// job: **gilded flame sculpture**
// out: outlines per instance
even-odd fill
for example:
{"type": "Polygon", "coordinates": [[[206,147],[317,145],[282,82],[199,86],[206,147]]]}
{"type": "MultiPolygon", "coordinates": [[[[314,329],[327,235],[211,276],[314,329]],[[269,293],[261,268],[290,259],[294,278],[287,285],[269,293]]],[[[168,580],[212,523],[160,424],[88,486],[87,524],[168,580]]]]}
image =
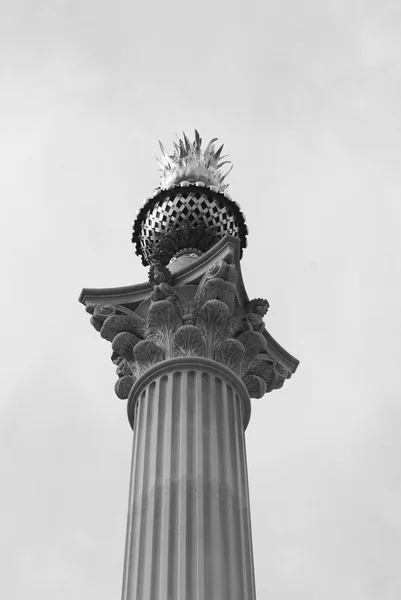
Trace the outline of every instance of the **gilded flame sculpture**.
{"type": "Polygon", "coordinates": [[[213,138],[208,144],[204,152],[201,147],[202,141],[197,130],[195,130],[195,141],[191,144],[183,131],[183,139],[178,138],[174,145],[174,150],[172,155],[168,154],[161,142],[159,142],[162,154],[161,159],[157,159],[161,166],[161,189],[167,189],[174,184],[186,181],[194,183],[198,182],[202,182],[206,185],[215,187],[216,191],[223,192],[227,189],[228,185],[223,183],[225,179],[232,169],[233,164],[224,175],[221,170],[224,165],[232,163],[223,160],[229,155],[221,156],[224,144],[216,150],[214,145],[218,138],[213,138]]]}

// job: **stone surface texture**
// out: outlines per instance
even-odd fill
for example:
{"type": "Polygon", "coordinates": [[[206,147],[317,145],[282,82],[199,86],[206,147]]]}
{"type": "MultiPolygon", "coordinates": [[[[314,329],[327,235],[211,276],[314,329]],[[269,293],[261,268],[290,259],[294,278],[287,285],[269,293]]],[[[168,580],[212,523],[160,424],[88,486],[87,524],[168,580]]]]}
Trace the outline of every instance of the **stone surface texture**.
{"type": "Polygon", "coordinates": [[[185,286],[178,288],[163,282],[153,286],[146,318],[133,311],[118,312],[115,306],[99,306],[94,309],[92,323],[100,332],[102,337],[111,342],[113,351],[112,360],[116,364],[118,377],[115,388],[117,396],[122,399],[127,398],[135,381],[156,363],[175,357],[194,356],[209,358],[227,366],[242,379],[251,397],[260,398],[267,392],[280,388],[291,373],[288,368],[268,352],[268,344],[264,335],[265,327],[262,315],[267,309],[268,303],[262,299],[256,299],[242,306],[238,303],[235,284],[239,278],[233,255],[229,253],[214,264],[203,276],[198,286],[185,286]]]}
{"type": "Polygon", "coordinates": [[[213,361],[201,358],[176,358],[152,367],[131,391],[131,410],[135,412],[133,450],[122,600],[213,600],[254,600],[255,596],[243,415],[249,400],[245,387],[237,377],[213,361]]]}

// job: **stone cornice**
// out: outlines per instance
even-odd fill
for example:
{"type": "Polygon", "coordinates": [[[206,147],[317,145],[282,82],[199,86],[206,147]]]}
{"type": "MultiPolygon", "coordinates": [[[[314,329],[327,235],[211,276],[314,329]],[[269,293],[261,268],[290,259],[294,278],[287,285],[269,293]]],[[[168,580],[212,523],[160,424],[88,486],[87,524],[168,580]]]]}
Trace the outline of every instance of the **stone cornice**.
{"type": "MultiPolygon", "coordinates": [[[[242,277],[240,265],[240,241],[235,237],[228,235],[196,260],[173,276],[172,285],[175,287],[197,283],[204,274],[217,260],[221,260],[229,254],[232,254],[238,271],[238,279],[236,283],[237,296],[240,304],[244,305],[248,300],[242,277]]],[[[92,307],[106,304],[130,306],[135,308],[143,301],[150,297],[153,287],[149,281],[143,283],[127,286],[108,288],[83,288],[79,297],[79,301],[86,306],[88,312],[93,312],[92,307]]]]}

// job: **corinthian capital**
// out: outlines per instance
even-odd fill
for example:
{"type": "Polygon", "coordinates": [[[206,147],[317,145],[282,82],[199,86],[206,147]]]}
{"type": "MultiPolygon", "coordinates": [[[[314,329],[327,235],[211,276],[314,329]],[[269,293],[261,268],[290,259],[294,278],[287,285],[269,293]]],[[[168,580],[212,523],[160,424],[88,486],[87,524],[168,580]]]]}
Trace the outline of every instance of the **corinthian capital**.
{"type": "Polygon", "coordinates": [[[243,285],[238,256],[239,250],[237,240],[228,236],[210,251],[194,261],[182,271],[177,271],[174,277],[158,277],[159,284],[151,277],[151,283],[114,290],[83,290],[81,300],[87,304],[87,310],[92,313],[91,323],[112,346],[112,361],[116,365],[118,378],[115,388],[117,396],[122,399],[128,398],[129,393],[136,380],[157,363],[174,358],[191,356],[211,359],[226,366],[243,381],[251,397],[260,399],[265,393],[281,387],[297,366],[297,361],[279,346],[267,331],[263,319],[269,305],[267,301],[259,298],[249,301],[243,285]],[[102,304],[100,297],[106,299],[106,295],[110,302],[102,304]]]}

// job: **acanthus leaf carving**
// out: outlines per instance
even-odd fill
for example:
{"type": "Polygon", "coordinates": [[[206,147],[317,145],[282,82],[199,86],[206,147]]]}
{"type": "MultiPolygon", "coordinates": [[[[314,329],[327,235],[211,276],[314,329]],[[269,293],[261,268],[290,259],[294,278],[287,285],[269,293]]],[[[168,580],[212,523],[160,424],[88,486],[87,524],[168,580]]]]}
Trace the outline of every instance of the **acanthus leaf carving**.
{"type": "Polygon", "coordinates": [[[127,360],[127,359],[113,353],[112,358],[113,363],[116,364],[116,371],[118,376],[121,377],[128,375],[136,375],[136,364],[133,355],[131,360],[127,360]]]}
{"type": "Polygon", "coordinates": [[[112,342],[118,333],[125,332],[131,333],[142,339],[145,334],[145,320],[137,314],[132,312],[130,315],[126,314],[112,315],[106,318],[101,329],[101,337],[111,342],[112,342]]]}
{"type": "Polygon", "coordinates": [[[141,340],[135,347],[133,351],[135,360],[137,365],[138,376],[140,376],[155,364],[164,360],[165,354],[161,346],[152,339],[141,340]]]}
{"type": "Polygon", "coordinates": [[[198,312],[207,300],[215,298],[225,302],[233,311],[236,295],[235,286],[238,276],[234,262],[234,258],[231,253],[221,260],[216,262],[204,275],[199,285],[195,298],[195,303],[198,312]]]}
{"type": "Polygon", "coordinates": [[[235,287],[231,282],[215,277],[214,278],[208,279],[204,285],[199,287],[199,293],[196,294],[195,300],[197,311],[199,311],[208,300],[216,299],[221,301],[226,304],[231,312],[234,310],[236,294],[235,287]]]}
{"type": "Polygon", "coordinates": [[[236,302],[233,310],[230,316],[230,323],[233,331],[236,337],[244,331],[253,329],[252,327],[246,320],[247,314],[244,310],[242,306],[236,302]]]}
{"type": "Polygon", "coordinates": [[[275,389],[279,389],[283,386],[285,379],[289,378],[291,375],[284,366],[279,363],[278,361],[274,361],[273,365],[276,376],[276,382],[274,388],[275,389]]]}
{"type": "Polygon", "coordinates": [[[171,286],[164,283],[155,286],[151,295],[152,304],[164,300],[169,302],[175,308],[177,313],[181,319],[185,313],[188,309],[188,302],[184,295],[179,292],[171,286]]]}
{"type": "Polygon", "coordinates": [[[201,331],[206,342],[206,357],[213,358],[215,346],[221,341],[229,337],[229,309],[227,305],[219,300],[213,299],[207,301],[200,310],[197,316],[197,324],[201,331]]]}
{"type": "Polygon", "coordinates": [[[265,338],[261,333],[254,331],[245,331],[239,335],[237,339],[244,345],[245,349],[245,355],[243,363],[242,374],[244,375],[247,373],[249,365],[256,356],[258,354],[267,348],[267,344],[265,338]]]}
{"type": "Polygon", "coordinates": [[[140,341],[138,337],[131,333],[125,331],[117,334],[114,338],[112,342],[112,348],[114,352],[130,361],[134,360],[133,359],[133,349],[136,344],[140,341]]]}
{"type": "Polygon", "coordinates": [[[171,358],[173,354],[173,350],[172,348],[174,335],[177,329],[182,325],[182,321],[174,305],[168,300],[160,300],[150,305],[148,317],[148,322],[147,337],[157,342],[164,351],[166,359],[171,358]]]}
{"type": "Polygon", "coordinates": [[[130,375],[126,375],[118,379],[115,385],[115,392],[119,399],[127,399],[129,395],[130,391],[136,380],[134,376],[130,375]]]}
{"type": "Polygon", "coordinates": [[[216,345],[214,356],[215,360],[225,365],[236,373],[240,378],[241,376],[242,364],[245,353],[245,346],[238,340],[233,338],[229,338],[222,341],[216,345]]]}
{"type": "Polygon", "coordinates": [[[173,357],[186,356],[196,356],[205,357],[205,340],[198,327],[190,324],[185,324],[178,329],[175,334],[173,344],[173,357]]]}
{"type": "Polygon", "coordinates": [[[262,397],[266,392],[267,389],[265,381],[260,377],[256,375],[251,374],[247,374],[243,379],[243,381],[249,393],[250,397],[258,399],[262,397]]]}
{"type": "Polygon", "coordinates": [[[250,364],[248,370],[248,374],[256,375],[264,380],[266,384],[267,393],[268,392],[275,388],[278,379],[276,370],[274,368],[274,361],[269,355],[265,354],[258,354],[255,358],[250,364]]]}

